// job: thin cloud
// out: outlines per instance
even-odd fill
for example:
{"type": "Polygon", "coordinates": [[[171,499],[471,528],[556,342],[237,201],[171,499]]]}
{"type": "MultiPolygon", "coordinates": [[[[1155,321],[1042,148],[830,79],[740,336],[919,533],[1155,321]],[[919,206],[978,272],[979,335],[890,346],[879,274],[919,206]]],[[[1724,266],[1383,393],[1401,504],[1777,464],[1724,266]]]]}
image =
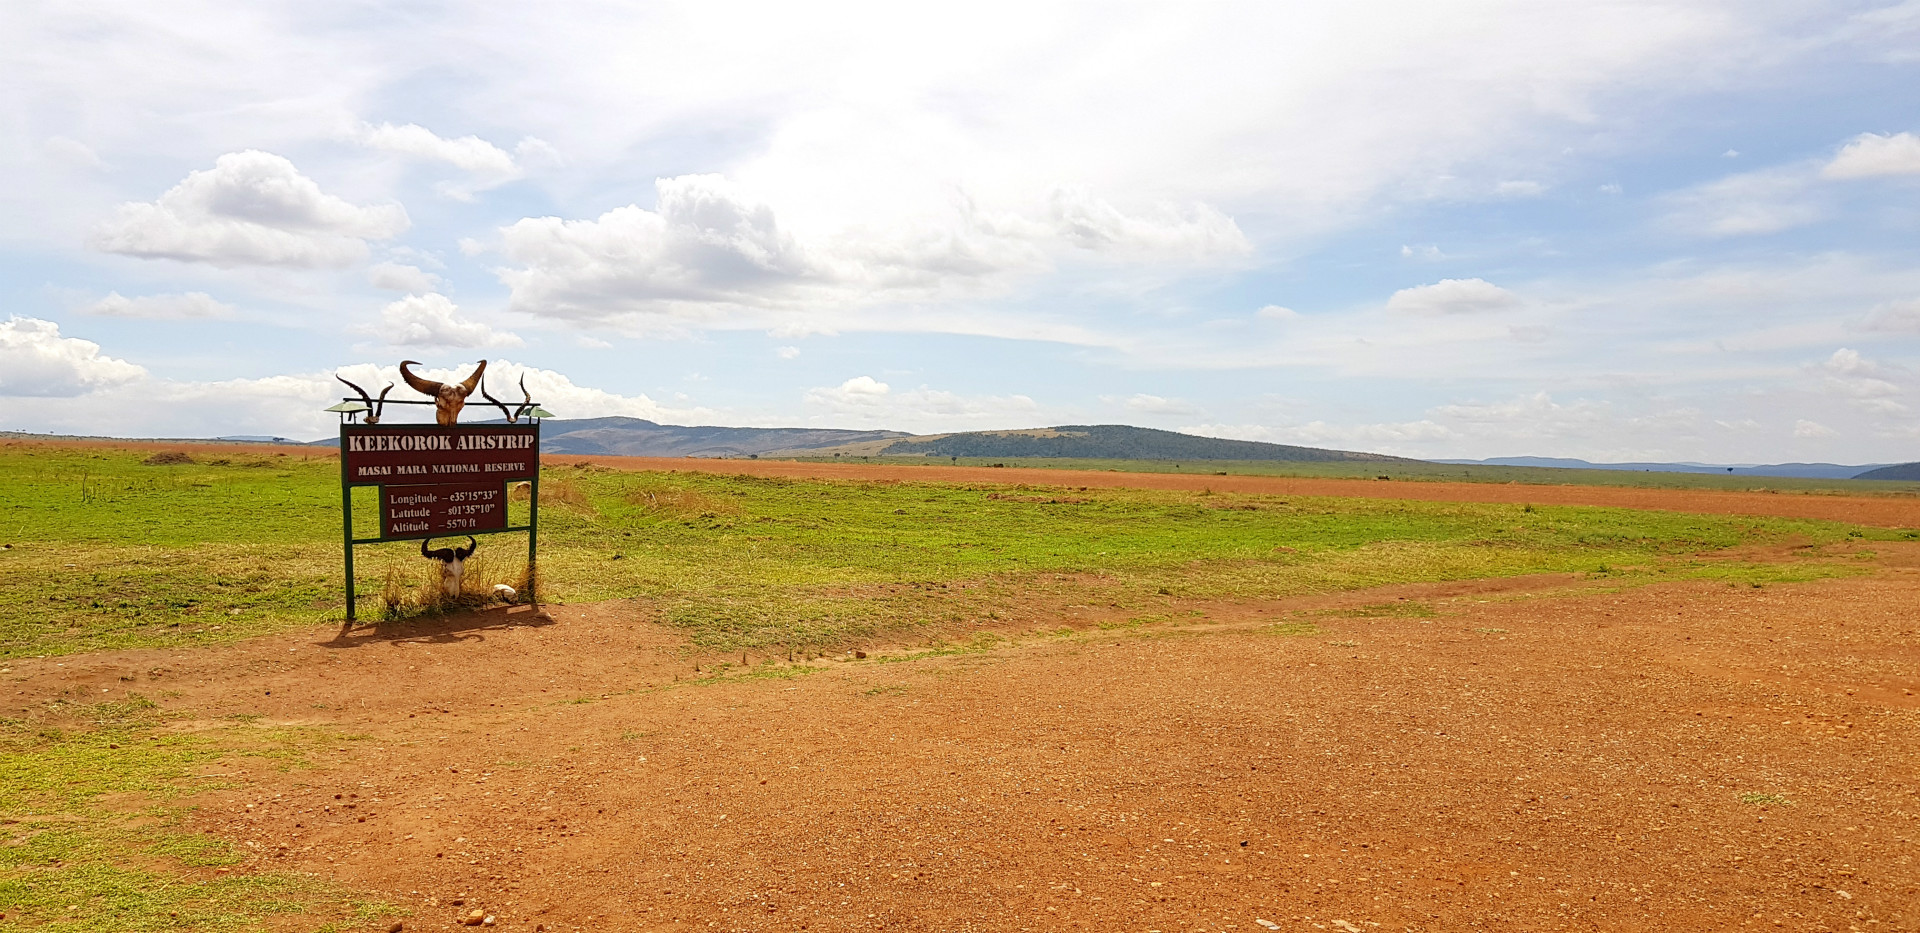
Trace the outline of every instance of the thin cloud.
{"type": "Polygon", "coordinates": [[[236,312],[235,306],[216,300],[205,292],[190,292],[179,294],[160,294],[128,298],[116,292],[111,292],[104,297],[81,308],[82,313],[105,317],[161,319],[227,318],[236,312]]]}

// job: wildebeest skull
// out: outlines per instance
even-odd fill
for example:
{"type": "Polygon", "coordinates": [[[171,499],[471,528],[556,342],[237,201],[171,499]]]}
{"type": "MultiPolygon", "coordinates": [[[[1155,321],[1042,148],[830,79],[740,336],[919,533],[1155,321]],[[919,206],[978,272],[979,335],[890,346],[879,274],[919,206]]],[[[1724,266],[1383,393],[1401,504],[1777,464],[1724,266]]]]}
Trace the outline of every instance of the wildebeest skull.
{"type": "Polygon", "coordinates": [[[441,562],[442,568],[441,582],[443,591],[448,598],[458,598],[461,593],[461,584],[465,560],[472,556],[477,548],[477,541],[469,534],[467,548],[448,548],[429,550],[427,538],[421,540],[421,556],[441,562]]]}
{"type": "Polygon", "coordinates": [[[407,367],[421,364],[416,361],[401,361],[399,368],[402,377],[412,388],[435,399],[437,423],[443,426],[454,425],[468,397],[479,384],[486,367],[486,360],[479,361],[476,369],[465,381],[450,384],[429,380],[412,373],[407,367]]]}

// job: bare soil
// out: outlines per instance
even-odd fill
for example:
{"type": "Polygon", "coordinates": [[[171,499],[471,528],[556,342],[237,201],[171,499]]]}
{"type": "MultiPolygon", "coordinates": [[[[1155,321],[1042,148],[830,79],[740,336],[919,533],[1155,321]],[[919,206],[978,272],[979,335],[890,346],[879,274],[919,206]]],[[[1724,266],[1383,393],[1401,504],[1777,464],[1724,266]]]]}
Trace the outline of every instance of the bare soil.
{"type": "Polygon", "coordinates": [[[1077,606],[1058,613],[1073,634],[1028,634],[991,649],[939,654],[905,645],[797,666],[694,654],[636,604],[610,603],[487,612],[430,622],[266,638],[219,650],[104,654],[20,663],[7,681],[21,709],[57,693],[162,697],[184,730],[256,715],[258,726],[325,729],[308,768],[283,769],[272,759],[227,758],[218,769],[243,787],[203,795],[192,823],[249,853],[244,870],[310,871],[409,908],[406,930],[448,929],[477,908],[506,930],[1211,930],[1920,930],[1920,619],[1920,545],[1878,546],[1873,575],[1762,588],[1688,582],[1615,591],[1561,577],[1421,585],[1282,602],[1181,604],[1173,620],[1128,628],[1110,607],[1077,606]]]}
{"type": "Polygon", "coordinates": [[[625,470],[648,470],[857,481],[1026,484],[1039,486],[1081,488],[1125,488],[1457,502],[1600,506],[1713,514],[1731,514],[1832,520],[1879,527],[1920,528],[1920,497],[1905,495],[1868,496],[1584,486],[1307,478],[1237,475],[1219,476],[1165,473],[914,465],[551,455],[546,465],[585,463],[625,470]]]}

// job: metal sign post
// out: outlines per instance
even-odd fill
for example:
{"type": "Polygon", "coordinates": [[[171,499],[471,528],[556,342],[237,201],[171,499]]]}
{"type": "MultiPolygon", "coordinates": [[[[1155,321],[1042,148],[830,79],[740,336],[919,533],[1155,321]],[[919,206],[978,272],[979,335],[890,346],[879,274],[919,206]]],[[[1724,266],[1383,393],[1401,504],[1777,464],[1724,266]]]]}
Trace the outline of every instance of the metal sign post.
{"type": "MultiPolygon", "coordinates": [[[[343,560],[346,577],[346,620],[351,625],[358,612],[353,550],[356,545],[460,535],[524,532],[528,534],[527,599],[537,603],[537,542],[540,466],[540,418],[546,411],[529,403],[530,417],[520,424],[425,425],[353,424],[353,415],[369,409],[348,398],[331,410],[341,411],[340,441],[343,529],[343,560]],[[352,490],[363,485],[379,488],[379,532],[369,537],[355,537],[352,490]],[[511,526],[507,514],[512,484],[526,482],[531,492],[528,524],[511,526]]],[[[383,405],[435,403],[383,400],[383,405]]]]}

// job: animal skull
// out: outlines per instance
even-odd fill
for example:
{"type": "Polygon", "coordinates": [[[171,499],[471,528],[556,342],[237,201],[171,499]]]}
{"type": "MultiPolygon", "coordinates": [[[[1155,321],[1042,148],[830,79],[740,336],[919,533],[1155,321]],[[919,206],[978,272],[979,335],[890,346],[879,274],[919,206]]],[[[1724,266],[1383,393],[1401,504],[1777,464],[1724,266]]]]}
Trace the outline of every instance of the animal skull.
{"type": "Polygon", "coordinates": [[[400,363],[400,372],[404,380],[414,389],[435,399],[437,423],[443,426],[455,425],[467,398],[479,384],[486,367],[486,360],[479,361],[476,370],[465,380],[459,383],[447,384],[423,378],[412,373],[407,367],[421,364],[416,361],[407,360],[400,363]]]}
{"type": "Polygon", "coordinates": [[[439,561],[442,565],[441,580],[443,592],[449,598],[458,598],[461,594],[461,587],[464,563],[477,549],[477,541],[469,535],[467,548],[449,548],[429,550],[427,538],[421,540],[421,553],[423,557],[439,561]]]}

